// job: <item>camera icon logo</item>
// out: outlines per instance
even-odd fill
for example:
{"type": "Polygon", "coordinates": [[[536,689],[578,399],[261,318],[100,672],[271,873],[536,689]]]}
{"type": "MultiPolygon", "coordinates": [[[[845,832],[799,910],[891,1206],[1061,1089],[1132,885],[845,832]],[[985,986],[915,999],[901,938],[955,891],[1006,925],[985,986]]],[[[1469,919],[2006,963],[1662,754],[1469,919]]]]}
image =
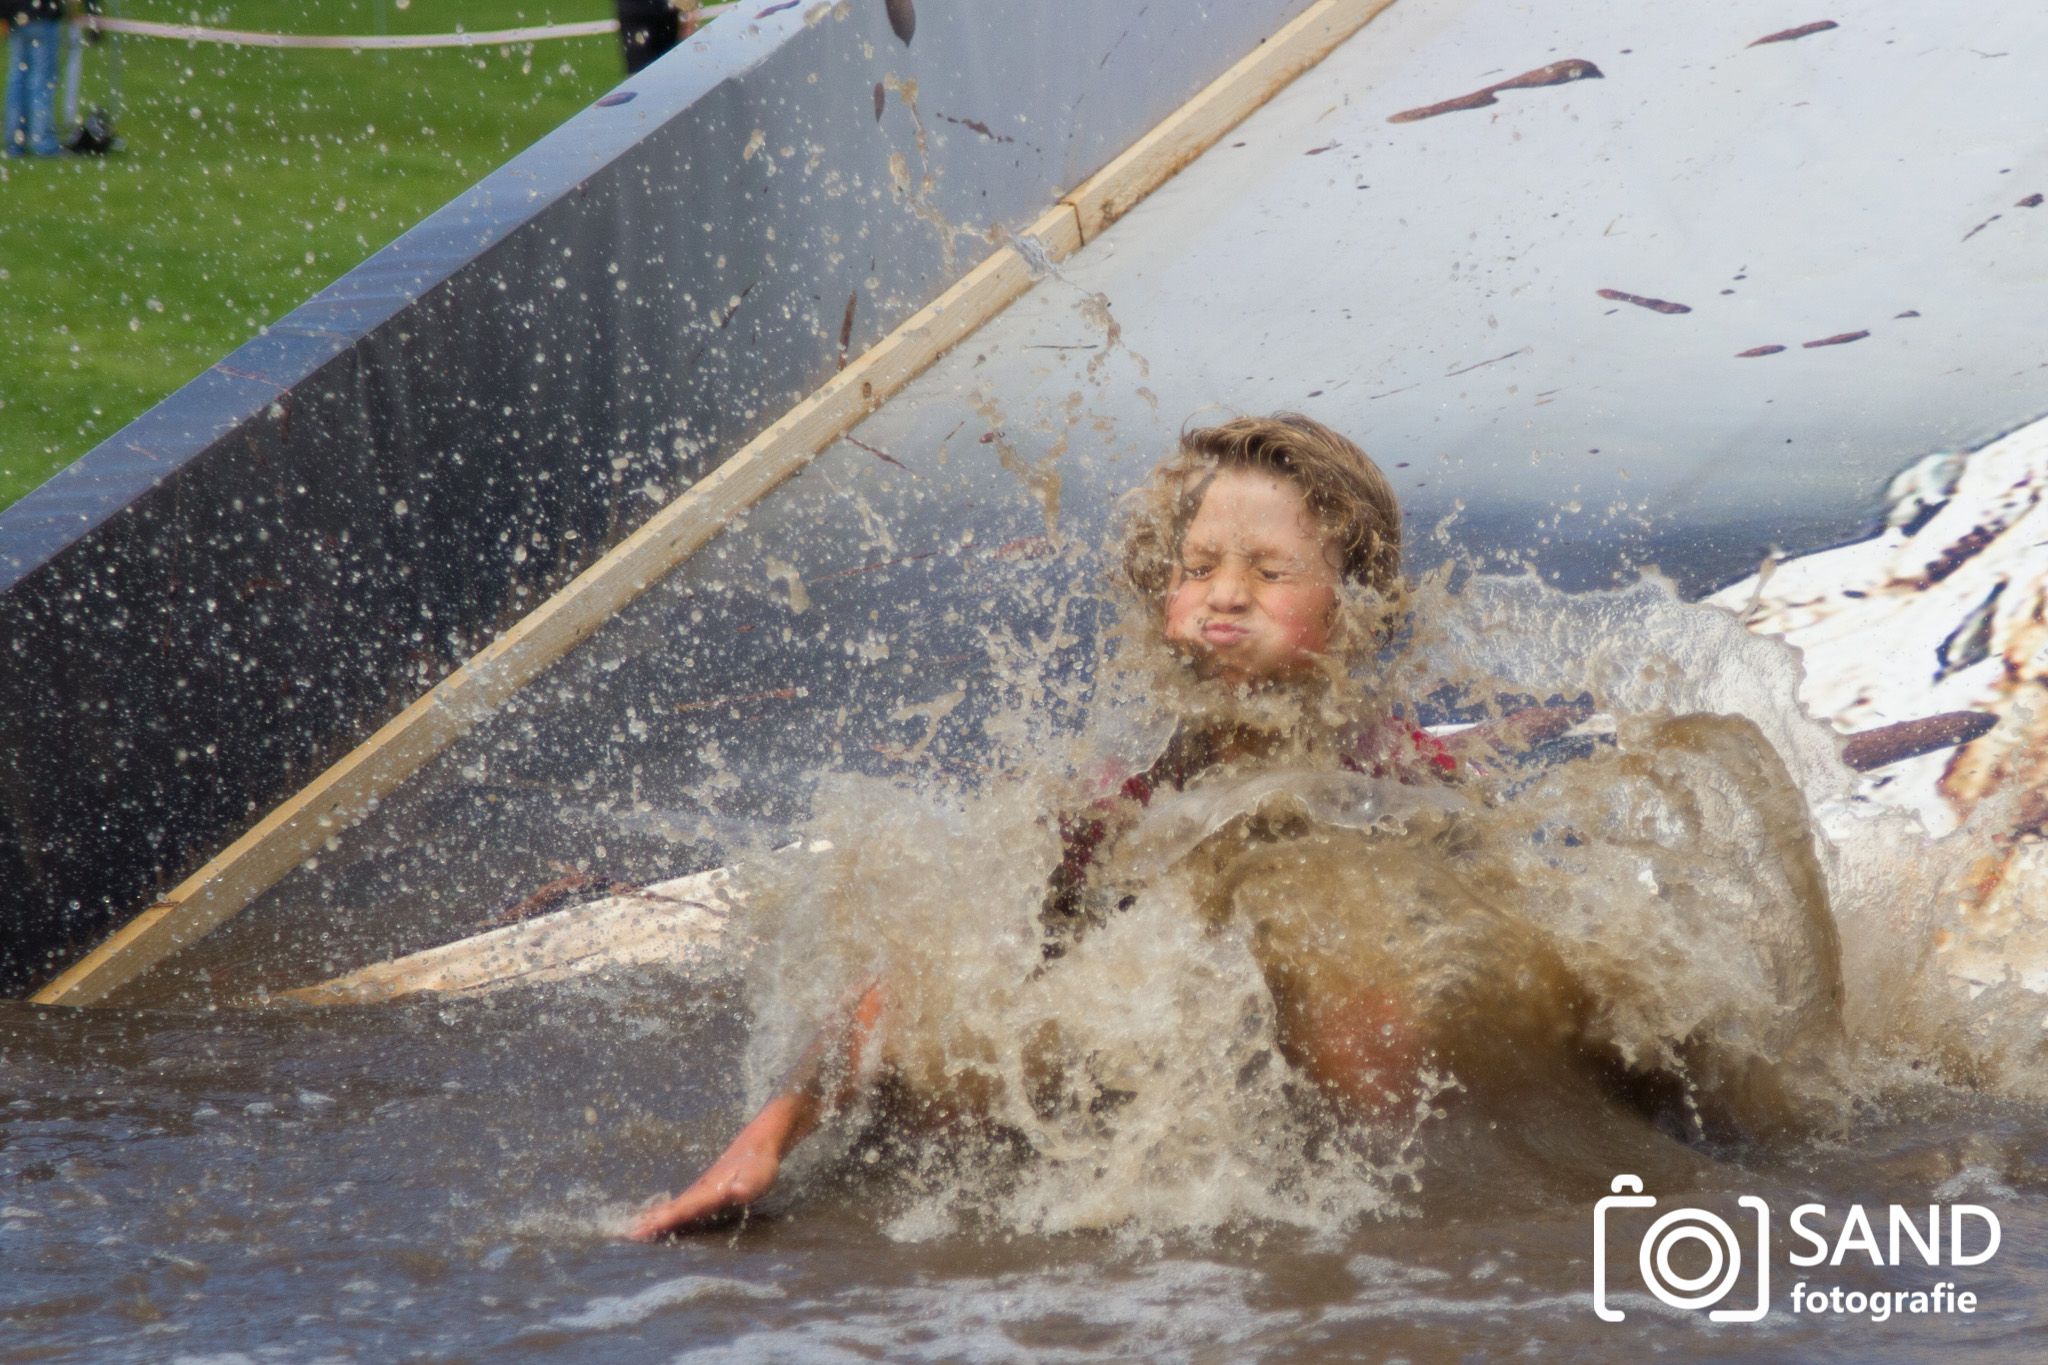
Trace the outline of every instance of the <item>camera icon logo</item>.
{"type": "MultiPolygon", "coordinates": [[[[1745,1194],[1737,1201],[1755,1214],[1755,1236],[1751,1257],[1754,1268],[1755,1300],[1752,1307],[1717,1308],[1743,1278],[1745,1250],[1730,1223],[1711,1211],[1681,1206],[1668,1209],[1649,1226],[1638,1247],[1637,1261],[1641,1279],[1658,1301],[1685,1311],[1707,1309],[1711,1321],[1752,1322],[1762,1319],[1769,1309],[1769,1208],[1763,1199],[1745,1194]],[[1707,1250],[1706,1268],[1693,1274],[1679,1274],[1672,1265],[1674,1250],[1686,1242],[1697,1242],[1707,1250]]],[[[1605,1322],[1623,1322],[1627,1314],[1608,1303],[1608,1214],[1613,1209],[1647,1209],[1657,1206],[1657,1198],[1642,1194],[1643,1181],[1633,1174],[1614,1176],[1610,1195],[1596,1201],[1593,1219],[1593,1293],[1595,1314],[1605,1322]]]]}

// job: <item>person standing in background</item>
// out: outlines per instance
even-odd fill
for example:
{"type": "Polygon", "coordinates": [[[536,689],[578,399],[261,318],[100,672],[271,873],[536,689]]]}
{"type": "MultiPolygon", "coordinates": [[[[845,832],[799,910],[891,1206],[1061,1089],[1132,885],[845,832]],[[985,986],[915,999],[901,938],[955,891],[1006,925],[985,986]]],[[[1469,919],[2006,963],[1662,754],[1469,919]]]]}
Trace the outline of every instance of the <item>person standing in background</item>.
{"type": "Polygon", "coordinates": [[[636,74],[694,32],[697,26],[697,0],[615,0],[627,73],[636,74]]]}
{"type": "Polygon", "coordinates": [[[6,135],[5,153],[9,156],[56,156],[61,150],[55,124],[57,64],[65,0],[0,0],[0,13],[4,13],[8,30],[8,66],[5,99],[6,135]]]}

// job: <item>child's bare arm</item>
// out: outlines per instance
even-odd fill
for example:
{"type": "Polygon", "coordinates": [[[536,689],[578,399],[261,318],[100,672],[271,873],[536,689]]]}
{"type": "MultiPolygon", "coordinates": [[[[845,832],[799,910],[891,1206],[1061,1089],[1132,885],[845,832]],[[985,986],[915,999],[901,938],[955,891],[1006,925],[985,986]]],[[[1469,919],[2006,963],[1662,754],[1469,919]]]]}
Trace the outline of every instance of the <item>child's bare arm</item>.
{"type": "Polygon", "coordinates": [[[634,1240],[647,1241],[696,1228],[730,1210],[743,1208],[765,1195],[775,1182],[782,1160],[816,1127],[829,1101],[836,1105],[849,1100],[884,1006],[880,983],[869,986],[851,1011],[822,1028],[799,1062],[787,1087],[769,1101],[744,1127],[715,1162],[684,1191],[644,1212],[627,1233],[634,1240]],[[839,1091],[828,1097],[824,1092],[829,1079],[838,1078],[839,1091]]]}

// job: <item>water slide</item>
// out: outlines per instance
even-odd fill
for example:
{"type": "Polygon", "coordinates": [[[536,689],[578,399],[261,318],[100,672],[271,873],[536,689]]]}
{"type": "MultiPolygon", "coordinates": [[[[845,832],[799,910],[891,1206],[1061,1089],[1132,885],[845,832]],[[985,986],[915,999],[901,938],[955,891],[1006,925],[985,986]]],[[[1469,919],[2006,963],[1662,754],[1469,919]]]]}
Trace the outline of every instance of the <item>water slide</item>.
{"type": "MultiPolygon", "coordinates": [[[[1946,83],[1963,78],[1924,56],[1895,81],[1871,82],[1867,71],[1902,41],[1891,29],[1828,28],[1750,46],[1776,29],[1743,40],[1739,57],[1710,48],[1738,14],[1660,21],[1654,43],[1610,42],[1593,56],[1554,57],[1580,39],[1569,10],[1500,30],[1471,14],[1415,6],[1375,18],[1370,36],[1349,43],[1144,201],[1143,210],[1056,267],[1044,257],[1075,245],[1030,237],[1036,214],[1024,182],[1038,176],[1044,199],[1111,149],[1079,119],[1052,135],[995,127],[972,110],[1004,104],[978,51],[952,70],[958,93],[911,74],[946,39],[927,21],[924,47],[896,39],[899,66],[865,89],[854,121],[822,94],[785,129],[721,126],[739,145],[721,174],[756,179],[763,198],[792,199],[806,212],[854,201],[871,272],[891,255],[914,285],[854,271],[840,225],[814,227],[817,237],[778,251],[760,230],[742,258],[725,237],[749,233],[728,214],[715,218],[689,264],[712,275],[703,293],[635,278],[631,256],[595,262],[560,236],[582,310],[610,308],[586,357],[572,344],[548,355],[549,316],[572,282],[565,273],[533,280],[538,296],[516,309],[512,327],[542,333],[522,361],[528,389],[562,386],[525,432],[468,433],[469,444],[518,450],[515,460],[577,450],[578,494],[550,495],[544,468],[521,479],[482,474],[481,502],[388,486],[376,542],[323,567],[330,592],[343,572],[360,602],[304,590],[288,565],[258,564],[235,593],[255,614],[242,628],[264,642],[236,639],[224,623],[170,653],[173,669],[203,670],[248,648],[229,678],[311,661],[275,657],[312,648],[298,639],[281,649],[279,634],[331,630],[336,619],[368,618],[328,667],[341,671],[307,696],[288,695],[268,731],[223,742],[255,716],[223,717],[224,697],[185,703],[199,676],[167,680],[171,695],[143,735],[81,734],[99,760],[94,788],[139,817],[128,842],[152,853],[160,903],[183,903],[196,889],[171,878],[216,852],[249,816],[202,809],[231,799],[235,748],[294,757],[286,772],[318,776],[304,754],[335,751],[348,726],[304,718],[330,708],[356,729],[401,698],[405,678],[432,677],[451,643],[482,639],[483,627],[460,622],[516,619],[534,563],[549,563],[558,579],[577,562],[575,546],[617,534],[687,474],[674,466],[711,463],[729,427],[758,428],[777,415],[775,392],[749,389],[747,376],[775,369],[769,354],[808,347],[835,366],[940,281],[958,279],[987,252],[991,227],[1016,236],[1014,252],[1041,280],[913,386],[852,432],[760,515],[820,497],[827,506],[786,513],[814,545],[839,544],[873,558],[891,558],[857,518],[872,515],[913,555],[930,555],[969,532],[1003,545],[1040,532],[1061,543],[1100,541],[1106,507],[1184,422],[1207,412],[1307,408],[1389,456],[1412,526],[1448,525],[1425,555],[1447,551],[1487,564],[1533,563],[1554,582],[1583,588],[1655,566],[1691,596],[1728,583],[1766,558],[1859,537],[1882,516],[1885,486],[1896,473],[1932,452],[1970,450],[2039,415],[2039,384],[2012,358],[2025,355],[2032,303],[2031,235],[2042,221],[2029,204],[2029,147],[2010,101],[1988,98],[1941,110],[1945,155],[1929,159],[1872,150],[1933,145],[1924,133],[1946,83]],[[996,487],[977,497],[972,514],[947,503],[936,487],[866,489],[915,469],[920,457],[962,467],[950,479],[993,478],[996,487]],[[802,263],[803,282],[765,305],[754,295],[799,264],[774,257],[817,248],[846,280],[844,296],[802,263]],[[653,365],[645,352],[663,345],[646,313],[702,312],[685,327],[687,354],[653,365]],[[175,737],[169,790],[114,778],[175,737]],[[977,206],[966,180],[1000,181],[1023,207],[1006,221],[977,206]],[[855,522],[822,489],[842,463],[862,474],[855,522]],[[1434,52],[1454,53],[1474,73],[1473,91],[1437,91],[1434,52]],[[680,382],[696,410],[654,415],[649,391],[680,382]],[[413,629],[391,632],[368,587],[381,579],[402,598],[390,604],[413,629]],[[861,136],[863,173],[818,138],[861,136]],[[622,511],[572,505],[592,483],[624,505],[622,511]],[[390,658],[393,633],[419,636],[396,671],[390,658]],[[174,721],[218,721],[215,732],[164,735],[174,721]],[[217,821],[211,844],[200,840],[194,806],[217,821]],[[757,320],[743,347],[729,329],[752,312],[757,320]],[[1553,60],[1530,65],[1515,55],[1517,42],[1553,60]],[[1655,83],[1626,73],[1662,61],[1655,83]],[[448,562],[459,538],[475,567],[448,562]],[[495,562],[513,582],[478,577],[495,562]],[[373,702],[354,698],[375,682],[385,686],[373,702]],[[610,424],[609,447],[597,435],[581,428],[610,424]],[[614,403],[589,403],[593,383],[614,403]],[[633,372],[661,376],[636,385],[633,372]],[[1723,111],[1708,125],[1698,111],[1723,111]]],[[[763,675],[759,656],[730,653],[695,647],[687,669],[654,668],[667,679],[688,675],[707,698],[804,688],[807,697],[766,697],[776,722],[739,739],[742,749],[811,753],[816,713],[838,714],[841,700],[819,684],[832,663],[814,656],[763,675]]],[[[25,923],[68,916],[37,908],[86,883],[65,873],[68,851],[109,879],[77,808],[51,800],[46,784],[14,803],[42,874],[18,877],[25,923]]],[[[475,398],[421,391],[439,366],[413,364],[414,339],[334,401],[351,422],[399,428],[482,408],[475,398]]],[[[519,162],[413,236],[482,235],[479,202],[514,199],[510,187],[542,175],[519,162]]],[[[489,877],[544,881],[549,858],[579,853],[579,836],[556,830],[532,839],[529,859],[481,853],[489,877]]],[[[308,307],[326,312],[369,293],[357,278],[419,268],[410,237],[308,307]]],[[[746,581],[800,584],[844,570],[805,564],[792,546],[763,552],[777,567],[748,566],[746,581]]],[[[666,871],[649,859],[690,866],[715,850],[717,841],[672,853],[642,852],[618,862],[623,876],[666,871]]],[[[696,227],[667,217],[617,230],[653,261],[666,234],[696,227]]],[[[663,781],[689,791],[692,739],[658,751],[663,781]]],[[[402,470],[405,481],[477,479],[475,456],[438,451],[456,470],[402,470]]],[[[91,634],[74,606],[51,652],[76,655],[91,634]]],[[[30,779],[58,747],[23,733],[21,772],[30,779]]],[[[383,799],[374,782],[318,819],[346,824],[367,801],[383,799]]],[[[117,922],[151,902],[132,893],[123,905],[102,885],[103,919],[117,922]]],[[[1962,49],[1980,82],[2020,64],[1962,49]]],[[[565,162],[573,125],[523,160],[565,162]]],[[[769,804],[789,785],[763,770],[751,801],[769,804]]],[[[586,115],[652,121],[647,105],[617,104],[586,115]]],[[[558,722],[609,735],[623,724],[616,715],[558,722]]],[[[584,685],[594,708],[617,709],[626,693],[584,685]]],[[[863,574],[857,588],[888,598],[893,577],[863,574]]],[[[539,259],[538,273],[555,253],[524,242],[531,230],[508,239],[539,259]]],[[[1133,109],[1123,121],[1133,136],[1157,129],[1133,109]]],[[[580,747],[564,741],[534,747],[563,760],[580,747]]],[[[1019,130],[1031,122],[1020,96],[1006,100],[1019,130]]],[[[108,443],[120,454],[145,443],[128,432],[108,443]]],[[[272,403],[263,415],[288,429],[288,405],[272,403]]],[[[810,620],[846,619],[821,598],[810,620]]],[[[890,707],[925,704],[931,697],[889,695],[890,707]]],[[[1251,102],[1271,88],[1273,76],[1250,80],[1251,102]]],[[[62,556],[46,564],[43,578],[59,577],[69,565],[62,556]]],[[[312,680],[298,675],[278,684],[294,694],[312,680]]],[[[716,45],[696,59],[705,67],[726,54],[716,45]]],[[[289,320],[278,334],[316,333],[289,320]]],[[[657,657],[638,647],[629,651],[646,667],[657,657]]],[[[791,40],[820,42],[813,24],[791,40]]],[[[648,102],[688,95],[651,89],[648,102]]],[[[324,450],[348,438],[323,430],[324,450]]],[[[718,753],[737,753],[733,737],[722,737],[718,753]]],[[[225,363],[231,377],[255,366],[225,363]]],[[[268,773],[273,795],[290,790],[268,773]]]]}

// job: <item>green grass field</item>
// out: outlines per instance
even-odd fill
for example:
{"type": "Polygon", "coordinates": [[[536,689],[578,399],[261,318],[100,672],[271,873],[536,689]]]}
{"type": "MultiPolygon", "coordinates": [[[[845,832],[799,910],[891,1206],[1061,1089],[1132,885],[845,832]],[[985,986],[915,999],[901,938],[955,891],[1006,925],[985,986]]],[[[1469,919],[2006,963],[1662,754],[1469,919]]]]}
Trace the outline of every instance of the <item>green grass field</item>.
{"type": "MultiPolygon", "coordinates": [[[[126,148],[113,156],[0,160],[0,498],[10,504],[617,83],[624,75],[615,35],[490,48],[375,53],[246,49],[136,37],[121,39],[123,101],[118,125],[126,148]]],[[[123,17],[276,32],[345,33],[471,31],[612,17],[606,0],[128,0],[108,7],[123,17]]],[[[112,39],[86,49],[82,107],[106,102],[112,39]]]]}

